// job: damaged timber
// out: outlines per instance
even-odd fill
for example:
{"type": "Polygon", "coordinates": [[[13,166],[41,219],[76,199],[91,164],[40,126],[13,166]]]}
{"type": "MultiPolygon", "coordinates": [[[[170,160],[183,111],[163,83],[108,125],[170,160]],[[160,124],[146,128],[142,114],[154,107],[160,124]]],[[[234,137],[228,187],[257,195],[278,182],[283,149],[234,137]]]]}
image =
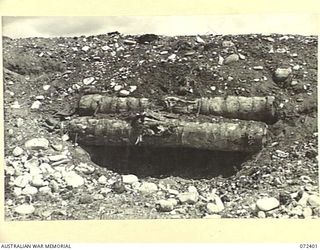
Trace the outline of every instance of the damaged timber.
{"type": "Polygon", "coordinates": [[[218,151],[255,152],[261,150],[266,141],[267,127],[266,123],[251,121],[246,121],[210,122],[189,122],[173,118],[167,118],[160,115],[145,115],[138,117],[133,121],[128,121],[119,119],[111,118],[78,117],[70,120],[68,126],[70,135],[80,143],[86,145],[93,145],[100,146],[104,145],[117,146],[127,146],[134,145],[139,146],[166,147],[180,147],[218,151]]]}
{"type": "Polygon", "coordinates": [[[79,102],[78,110],[81,115],[88,115],[100,113],[107,114],[111,113],[132,112],[140,112],[148,109],[159,110],[173,113],[190,114],[198,114],[220,116],[237,119],[248,120],[263,121],[267,123],[271,123],[275,122],[276,118],[275,98],[273,96],[259,97],[230,96],[224,97],[198,98],[199,99],[188,100],[176,97],[166,97],[159,100],[152,100],[145,98],[123,97],[115,97],[105,96],[97,94],[82,96],[79,102]]]}

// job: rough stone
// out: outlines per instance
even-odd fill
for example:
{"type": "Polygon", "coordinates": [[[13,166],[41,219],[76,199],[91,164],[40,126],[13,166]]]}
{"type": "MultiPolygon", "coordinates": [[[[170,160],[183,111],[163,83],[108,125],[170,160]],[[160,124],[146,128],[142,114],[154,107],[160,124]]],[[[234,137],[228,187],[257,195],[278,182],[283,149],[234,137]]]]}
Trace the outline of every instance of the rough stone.
{"type": "Polygon", "coordinates": [[[193,192],[198,193],[197,188],[194,186],[189,186],[188,188],[188,192],[193,192]]]}
{"type": "Polygon", "coordinates": [[[46,163],[42,163],[39,167],[40,171],[44,174],[51,174],[55,171],[51,166],[50,164],[46,163]]]}
{"type": "Polygon", "coordinates": [[[48,149],[49,145],[49,141],[47,139],[43,138],[34,138],[25,142],[25,146],[27,149],[34,150],[43,150],[48,149]]]}
{"type": "Polygon", "coordinates": [[[22,194],[27,195],[35,195],[38,191],[39,190],[35,187],[31,186],[27,186],[22,190],[22,194]]]}
{"type": "Polygon", "coordinates": [[[120,90],[119,92],[119,96],[124,97],[129,96],[130,95],[130,91],[126,90],[122,89],[124,90],[120,90]]]}
{"type": "Polygon", "coordinates": [[[61,144],[55,144],[51,145],[53,149],[57,151],[61,151],[63,149],[63,145],[61,144]]]}
{"type": "Polygon", "coordinates": [[[54,155],[48,156],[48,159],[52,162],[56,162],[67,159],[69,158],[65,155],[61,155],[63,154],[59,155],[54,155]]]}
{"type": "Polygon", "coordinates": [[[304,207],[307,206],[308,201],[309,197],[309,194],[305,192],[303,192],[302,195],[303,196],[299,199],[298,204],[304,207]]]}
{"type": "Polygon", "coordinates": [[[274,80],[277,82],[282,82],[286,80],[292,72],[292,69],[290,68],[277,68],[274,73],[274,80]]]}
{"type": "Polygon", "coordinates": [[[98,184],[99,183],[103,185],[107,183],[107,177],[103,176],[100,176],[98,180],[98,184]]]}
{"type": "Polygon", "coordinates": [[[33,205],[25,204],[23,204],[18,206],[13,210],[17,213],[21,215],[26,215],[34,213],[35,209],[33,205]]]}
{"type": "Polygon", "coordinates": [[[320,207],[320,197],[317,195],[310,195],[308,199],[308,203],[313,207],[320,207]]]}
{"type": "Polygon", "coordinates": [[[19,187],[14,187],[13,192],[13,194],[17,197],[21,195],[22,193],[22,189],[19,187]]]}
{"type": "Polygon", "coordinates": [[[168,212],[172,211],[177,204],[176,200],[172,199],[167,199],[169,200],[160,200],[157,202],[158,208],[159,211],[164,212],[168,212]]]}
{"type": "Polygon", "coordinates": [[[22,155],[24,151],[23,150],[21,147],[15,147],[12,153],[13,155],[13,156],[17,157],[21,155],[21,153],[22,155]]]}
{"type": "Polygon", "coordinates": [[[16,126],[19,127],[21,127],[24,123],[24,119],[23,119],[19,117],[20,118],[17,118],[16,126]]]}
{"type": "Polygon", "coordinates": [[[217,203],[208,203],[207,205],[207,209],[210,214],[218,213],[222,211],[223,211],[224,207],[223,202],[222,204],[221,199],[219,204],[219,202],[217,203]]]}
{"type": "Polygon", "coordinates": [[[180,203],[194,204],[198,201],[199,197],[199,194],[194,192],[184,192],[186,193],[181,193],[176,197],[179,199],[180,203]]]}
{"type": "Polygon", "coordinates": [[[266,218],[266,215],[264,211],[259,211],[258,214],[258,218],[263,218],[261,219],[266,218]]]}
{"type": "Polygon", "coordinates": [[[305,209],[304,207],[303,214],[304,218],[308,218],[312,216],[313,212],[311,208],[310,207],[306,207],[305,209]]]}
{"type": "Polygon", "coordinates": [[[50,194],[51,192],[51,188],[48,186],[44,186],[39,188],[39,193],[46,194],[50,194]]]}
{"type": "Polygon", "coordinates": [[[272,197],[268,198],[262,198],[257,201],[256,204],[259,210],[265,211],[269,211],[274,209],[278,207],[280,204],[278,200],[275,198],[272,197]]]}
{"type": "Polygon", "coordinates": [[[224,59],[224,64],[226,65],[239,61],[239,55],[235,54],[232,54],[228,56],[224,59]]]}
{"type": "Polygon", "coordinates": [[[122,175],[122,179],[124,184],[131,184],[135,182],[138,182],[139,178],[138,180],[138,177],[132,174],[127,174],[129,175],[122,175]]]}
{"type": "Polygon", "coordinates": [[[35,187],[42,187],[47,185],[48,183],[44,181],[42,176],[40,175],[36,175],[34,176],[33,176],[31,181],[31,185],[35,187]]]}
{"type": "Polygon", "coordinates": [[[141,193],[145,193],[146,194],[156,192],[158,189],[157,185],[153,183],[149,182],[143,182],[139,188],[138,189],[141,193]]]}
{"type": "Polygon", "coordinates": [[[234,47],[234,43],[231,41],[226,40],[222,42],[222,47],[234,47]]]}
{"type": "Polygon", "coordinates": [[[90,77],[83,79],[83,84],[86,85],[92,84],[95,80],[95,78],[93,77],[90,77]]]}
{"type": "Polygon", "coordinates": [[[39,168],[39,164],[40,166],[38,159],[36,158],[32,158],[28,160],[24,163],[24,167],[29,170],[31,169],[38,168],[39,168]]]}
{"type": "Polygon", "coordinates": [[[17,177],[14,181],[14,185],[18,187],[23,188],[31,181],[31,177],[28,173],[27,175],[22,175],[17,177]]]}
{"type": "Polygon", "coordinates": [[[38,101],[33,102],[32,106],[31,104],[31,109],[36,110],[34,109],[39,109],[42,104],[41,102],[37,100],[38,101]]]}
{"type": "Polygon", "coordinates": [[[84,184],[84,180],[81,176],[77,174],[73,171],[69,171],[71,172],[66,172],[63,177],[67,185],[75,188],[76,187],[82,186],[84,184]]]}
{"type": "Polygon", "coordinates": [[[95,167],[86,163],[82,163],[82,161],[76,168],[76,170],[85,174],[91,174],[95,171],[95,167]]]}

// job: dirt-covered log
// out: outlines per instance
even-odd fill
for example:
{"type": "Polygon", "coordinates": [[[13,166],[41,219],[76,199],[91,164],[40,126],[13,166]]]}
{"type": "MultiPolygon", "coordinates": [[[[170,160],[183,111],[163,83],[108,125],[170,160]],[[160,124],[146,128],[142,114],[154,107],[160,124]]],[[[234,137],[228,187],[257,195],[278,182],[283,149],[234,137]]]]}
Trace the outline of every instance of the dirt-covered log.
{"type": "Polygon", "coordinates": [[[145,98],[123,97],[111,97],[99,95],[85,95],[80,99],[79,106],[79,113],[83,115],[87,115],[95,113],[116,113],[133,111],[134,112],[139,112],[148,109],[159,109],[165,111],[176,113],[212,115],[245,120],[252,120],[269,122],[273,122],[275,119],[275,109],[274,102],[275,98],[273,96],[261,97],[253,97],[233,96],[223,97],[201,98],[193,100],[187,100],[175,97],[167,97],[160,100],[152,100],[145,98]]]}
{"type": "Polygon", "coordinates": [[[226,96],[228,97],[221,97],[203,98],[197,99],[193,101],[188,101],[180,98],[174,97],[169,97],[165,98],[166,108],[172,112],[177,113],[186,113],[184,114],[196,113],[206,115],[210,115],[221,116],[229,118],[234,118],[246,120],[266,121],[267,122],[275,120],[275,108],[274,103],[275,99],[273,96],[261,97],[226,96]]]}
{"type": "Polygon", "coordinates": [[[97,119],[89,117],[79,117],[70,121],[69,126],[70,134],[79,142],[86,145],[112,145],[116,146],[135,145],[144,145],[156,147],[181,147],[220,151],[229,151],[252,152],[260,150],[263,146],[266,140],[267,125],[265,123],[250,121],[224,122],[220,123],[200,122],[188,122],[175,119],[159,118],[146,118],[132,122],[116,119],[111,119],[103,118],[97,119]]]}
{"type": "Polygon", "coordinates": [[[105,96],[97,94],[87,95],[82,96],[79,102],[79,107],[78,105],[79,113],[82,114],[87,115],[95,113],[102,113],[106,114],[111,113],[130,112],[131,111],[135,112],[139,112],[153,107],[153,104],[146,98],[122,97],[115,97],[105,96]]]}

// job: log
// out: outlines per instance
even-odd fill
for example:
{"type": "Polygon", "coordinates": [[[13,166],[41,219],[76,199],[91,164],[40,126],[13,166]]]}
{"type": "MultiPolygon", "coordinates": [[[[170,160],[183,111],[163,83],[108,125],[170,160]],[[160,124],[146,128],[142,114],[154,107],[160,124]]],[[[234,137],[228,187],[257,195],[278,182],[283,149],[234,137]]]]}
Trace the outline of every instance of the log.
{"type": "Polygon", "coordinates": [[[70,120],[68,127],[70,132],[71,137],[77,138],[79,144],[100,146],[104,145],[115,146],[126,146],[135,145],[159,147],[176,147],[221,151],[255,152],[261,150],[266,141],[267,125],[264,123],[252,121],[242,121],[213,123],[207,122],[187,122],[182,120],[160,117],[145,116],[147,117],[130,122],[124,120],[103,118],[98,119],[90,117],[80,117],[70,120]]]}
{"type": "Polygon", "coordinates": [[[80,115],[90,115],[98,113],[102,113],[106,114],[110,113],[133,112],[140,112],[149,109],[155,109],[174,113],[187,114],[198,114],[220,116],[237,119],[262,121],[271,123],[275,121],[275,107],[274,103],[275,99],[273,96],[261,97],[253,97],[233,96],[223,97],[201,98],[190,100],[174,97],[166,97],[160,100],[150,100],[146,98],[122,97],[112,97],[100,95],[85,95],[80,99],[78,108],[80,115]]]}
{"type": "Polygon", "coordinates": [[[105,96],[97,94],[91,95],[85,95],[81,97],[78,106],[78,110],[81,115],[89,115],[95,113],[100,113],[107,114],[112,113],[131,112],[129,111],[136,112],[140,112],[146,109],[153,109],[153,104],[146,98],[122,97],[115,97],[105,96]]]}

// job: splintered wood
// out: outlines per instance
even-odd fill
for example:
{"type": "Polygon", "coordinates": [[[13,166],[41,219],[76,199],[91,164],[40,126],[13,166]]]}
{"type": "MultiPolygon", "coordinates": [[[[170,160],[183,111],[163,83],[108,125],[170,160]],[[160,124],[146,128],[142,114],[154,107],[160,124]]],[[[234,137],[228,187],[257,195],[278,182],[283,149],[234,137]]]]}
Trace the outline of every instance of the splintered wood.
{"type": "Polygon", "coordinates": [[[262,148],[266,141],[267,125],[261,122],[247,121],[225,122],[220,123],[198,122],[188,122],[176,119],[170,119],[160,116],[155,117],[151,116],[146,116],[130,122],[124,120],[103,118],[98,119],[90,117],[81,117],[71,120],[69,124],[69,129],[71,134],[75,135],[80,143],[88,145],[112,145],[116,146],[137,145],[159,147],[183,147],[199,149],[222,151],[256,152],[262,148]]]}
{"type": "Polygon", "coordinates": [[[274,121],[276,117],[275,107],[274,103],[275,99],[273,96],[261,97],[252,97],[234,96],[222,97],[202,98],[190,100],[174,97],[166,97],[160,100],[150,100],[146,98],[122,97],[112,97],[95,94],[93,95],[85,95],[80,99],[78,109],[80,114],[89,115],[100,113],[108,114],[109,113],[134,112],[140,112],[149,109],[155,109],[173,113],[190,114],[198,114],[218,116],[222,116],[228,118],[232,118],[246,120],[252,120],[268,122],[274,121]]]}

